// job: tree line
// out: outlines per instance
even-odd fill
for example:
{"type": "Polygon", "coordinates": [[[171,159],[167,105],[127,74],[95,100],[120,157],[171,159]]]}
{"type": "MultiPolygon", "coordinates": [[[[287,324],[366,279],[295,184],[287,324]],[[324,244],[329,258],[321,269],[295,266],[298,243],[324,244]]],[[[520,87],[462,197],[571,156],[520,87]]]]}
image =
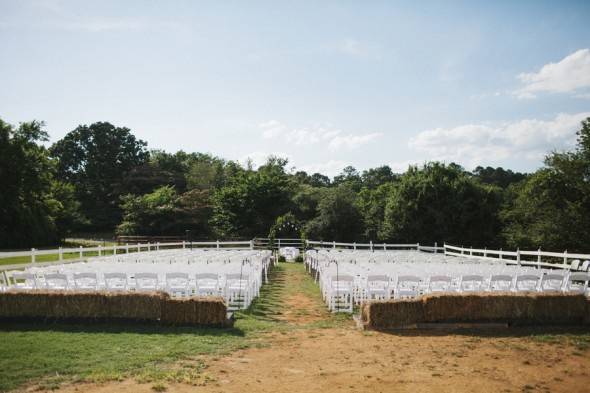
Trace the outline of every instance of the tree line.
{"type": "Polygon", "coordinates": [[[410,166],[405,173],[394,173],[388,165],[361,171],[349,166],[332,179],[320,173],[309,174],[289,168],[287,159],[272,157],[258,168],[223,159],[210,154],[148,150],[147,143],[136,138],[129,129],[102,122],[79,126],[60,140],[47,147],[48,135],[42,122],[35,121],[13,125],[0,121],[0,248],[20,248],[55,245],[71,234],[104,232],[125,235],[184,235],[188,230],[194,239],[306,236],[318,240],[440,243],[445,242],[467,246],[590,251],[590,118],[582,122],[573,151],[547,153],[543,167],[533,173],[525,174],[501,168],[479,167],[469,171],[454,163],[428,162],[420,166],[410,166]]]}

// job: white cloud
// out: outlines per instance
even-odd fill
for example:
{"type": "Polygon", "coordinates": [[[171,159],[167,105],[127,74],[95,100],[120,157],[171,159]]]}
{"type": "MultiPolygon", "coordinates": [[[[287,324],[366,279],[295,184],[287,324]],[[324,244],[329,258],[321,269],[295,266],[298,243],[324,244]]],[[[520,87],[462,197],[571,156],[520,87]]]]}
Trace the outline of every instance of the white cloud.
{"type": "Polygon", "coordinates": [[[327,148],[331,151],[337,151],[343,148],[350,150],[352,150],[360,146],[368,143],[383,135],[380,133],[369,133],[371,134],[358,135],[354,135],[350,134],[346,135],[337,135],[333,137],[330,141],[327,148]]]}
{"type": "Polygon", "coordinates": [[[392,162],[388,164],[394,173],[402,173],[406,172],[409,166],[421,165],[420,161],[414,160],[404,160],[406,161],[402,161],[392,162]]]}
{"type": "Polygon", "coordinates": [[[550,63],[543,66],[538,72],[526,73],[521,73],[517,78],[525,85],[513,93],[518,97],[525,99],[535,98],[537,94],[542,92],[557,93],[569,93],[590,87],[590,49],[582,49],[575,52],[556,63],[550,63]]]}
{"type": "Polygon", "coordinates": [[[321,126],[316,126],[301,128],[290,128],[274,119],[266,122],[259,124],[264,139],[280,139],[286,143],[299,146],[307,145],[307,146],[321,143],[326,144],[329,151],[334,152],[342,150],[353,150],[374,140],[382,135],[381,133],[374,133],[355,135],[357,134],[344,134],[342,130],[321,126]]]}
{"type": "Polygon", "coordinates": [[[381,46],[375,43],[368,42],[364,41],[360,41],[356,39],[351,38],[347,38],[337,43],[336,48],[337,51],[345,55],[353,57],[369,59],[380,59],[382,51],[381,46]]]}
{"type": "Polygon", "coordinates": [[[427,154],[430,160],[452,161],[469,166],[488,164],[501,164],[504,160],[517,157],[530,162],[540,162],[545,155],[552,150],[559,149],[571,149],[575,143],[576,137],[575,133],[580,127],[580,122],[590,115],[590,112],[574,114],[559,114],[552,120],[546,121],[534,119],[527,119],[495,126],[480,124],[469,124],[451,128],[438,128],[424,131],[409,140],[409,147],[418,152],[427,154]]]}

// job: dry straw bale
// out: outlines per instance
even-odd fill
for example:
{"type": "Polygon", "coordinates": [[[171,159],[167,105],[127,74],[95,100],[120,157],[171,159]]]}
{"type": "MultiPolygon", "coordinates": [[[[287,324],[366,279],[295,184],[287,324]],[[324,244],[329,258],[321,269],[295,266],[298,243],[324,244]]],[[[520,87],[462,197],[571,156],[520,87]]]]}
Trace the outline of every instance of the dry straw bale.
{"type": "Polygon", "coordinates": [[[106,304],[108,309],[108,317],[114,319],[144,320],[155,321],[160,319],[162,312],[162,302],[168,299],[170,296],[163,292],[148,292],[144,293],[126,292],[112,292],[110,293],[105,293],[106,304]]]}
{"type": "Polygon", "coordinates": [[[162,311],[162,315],[161,322],[175,325],[210,326],[220,326],[225,323],[226,315],[226,307],[222,298],[215,298],[194,297],[186,299],[168,299],[163,302],[162,311]]]}
{"type": "Polygon", "coordinates": [[[25,318],[46,317],[48,310],[47,294],[39,291],[24,292],[16,291],[7,291],[9,292],[0,293],[0,317],[5,318],[25,318]]]}
{"type": "Polygon", "coordinates": [[[372,328],[386,329],[391,328],[414,324],[423,320],[424,316],[422,301],[419,299],[402,299],[404,300],[384,301],[372,301],[366,304],[363,312],[364,322],[367,327],[372,328]]]}

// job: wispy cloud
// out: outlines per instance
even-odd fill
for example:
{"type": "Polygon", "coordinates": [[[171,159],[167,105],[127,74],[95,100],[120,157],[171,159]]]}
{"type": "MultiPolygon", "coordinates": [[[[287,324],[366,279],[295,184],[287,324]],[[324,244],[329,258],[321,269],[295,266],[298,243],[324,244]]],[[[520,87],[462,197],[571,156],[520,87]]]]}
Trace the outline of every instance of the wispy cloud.
{"type": "Polygon", "coordinates": [[[336,50],[342,54],[353,57],[366,58],[377,59],[381,57],[381,47],[377,44],[370,42],[362,41],[357,39],[351,38],[347,38],[337,43],[336,50]]]}
{"type": "Polygon", "coordinates": [[[525,85],[513,93],[519,98],[535,98],[538,94],[543,92],[554,93],[572,93],[590,87],[590,49],[581,49],[564,58],[560,62],[545,64],[538,72],[522,73],[517,78],[525,85]]]}
{"type": "Polygon", "coordinates": [[[297,167],[298,170],[303,170],[309,174],[320,173],[328,176],[333,177],[341,173],[344,168],[350,164],[344,161],[340,160],[329,160],[329,161],[304,165],[297,167]]]}
{"type": "Polygon", "coordinates": [[[590,111],[576,114],[560,114],[551,120],[526,119],[494,126],[482,124],[470,124],[449,128],[439,128],[422,131],[408,142],[410,148],[432,160],[452,161],[471,166],[490,163],[501,164],[503,160],[515,157],[531,162],[539,162],[550,151],[556,149],[568,149],[574,145],[576,138],[575,132],[580,128],[580,122],[590,115],[590,111]]]}
{"type": "Polygon", "coordinates": [[[359,134],[345,133],[341,130],[322,126],[316,126],[300,128],[291,128],[275,120],[270,120],[259,125],[264,139],[281,139],[288,143],[300,146],[303,145],[326,144],[329,151],[334,152],[342,150],[352,150],[371,142],[380,137],[382,133],[376,132],[365,134],[359,134]]]}

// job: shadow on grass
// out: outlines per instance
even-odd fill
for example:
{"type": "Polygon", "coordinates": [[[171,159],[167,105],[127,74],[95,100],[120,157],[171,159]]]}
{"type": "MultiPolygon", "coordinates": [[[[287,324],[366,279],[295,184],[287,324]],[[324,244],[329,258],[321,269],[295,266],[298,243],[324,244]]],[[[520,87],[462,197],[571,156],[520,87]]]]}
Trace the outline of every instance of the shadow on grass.
{"type": "Polygon", "coordinates": [[[37,322],[0,322],[0,332],[58,332],[81,333],[94,333],[98,334],[111,333],[123,333],[156,335],[183,335],[190,334],[198,336],[226,336],[241,337],[245,336],[245,332],[238,328],[222,328],[200,327],[178,326],[166,326],[155,323],[91,321],[83,323],[51,322],[37,322]]]}

